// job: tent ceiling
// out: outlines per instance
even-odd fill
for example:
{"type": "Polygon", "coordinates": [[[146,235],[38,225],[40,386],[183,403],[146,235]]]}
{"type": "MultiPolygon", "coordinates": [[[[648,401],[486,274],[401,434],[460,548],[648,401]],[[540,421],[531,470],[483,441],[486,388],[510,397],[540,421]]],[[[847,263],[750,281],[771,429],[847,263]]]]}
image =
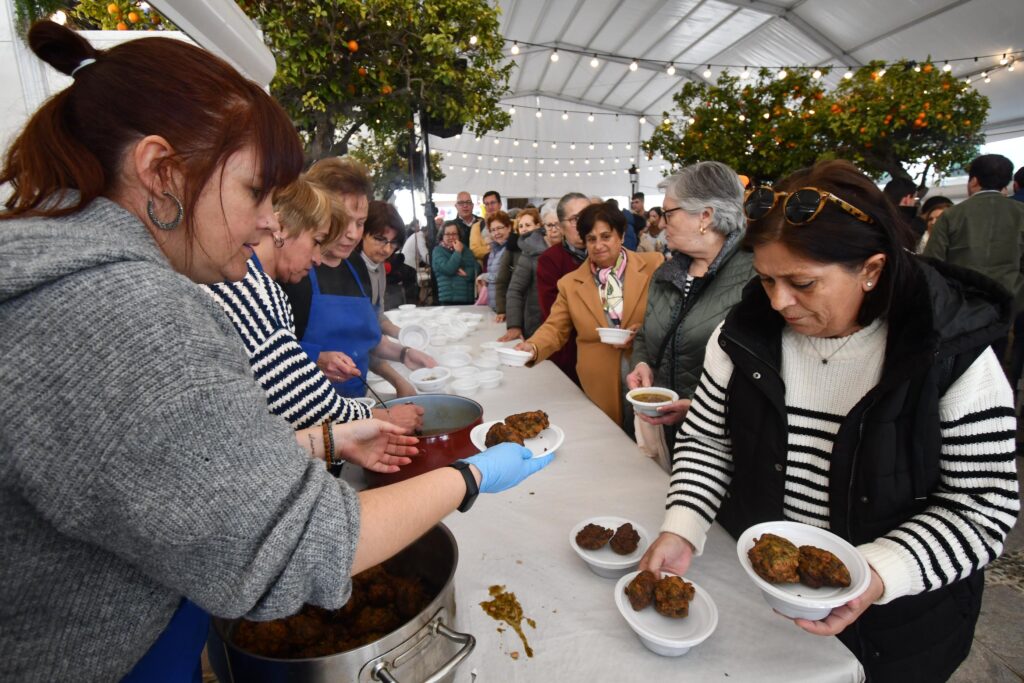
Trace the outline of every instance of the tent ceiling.
{"type": "MultiPolygon", "coordinates": [[[[511,92],[504,102],[530,108],[516,113],[510,128],[477,142],[468,134],[457,140],[432,140],[433,147],[451,153],[445,163],[446,178],[437,189],[446,192],[495,186],[511,196],[549,196],[581,188],[592,194],[623,195],[630,189],[625,170],[635,161],[640,169],[640,188],[651,193],[660,179],[659,163],[640,158],[638,147],[664,112],[672,108],[672,96],[687,79],[700,79],[705,64],[763,65],[824,64],[857,66],[872,60],[963,58],[1023,49],[1024,9],[1020,0],[680,0],[501,0],[501,33],[510,40],[620,56],[620,60],[601,57],[597,69],[590,65],[591,56],[561,52],[557,64],[550,61],[550,49],[523,46],[510,82],[511,92]],[[632,58],[677,62],[677,73],[670,77],[661,66],[641,63],[636,72],[628,69],[632,58]],[[650,123],[638,125],[639,115],[646,114],[650,123]],[[537,105],[545,109],[540,119],[534,116],[537,105]],[[563,121],[559,110],[569,111],[569,121],[563,121]],[[593,111],[594,123],[585,119],[593,111]]],[[[974,86],[991,99],[987,129],[991,136],[1024,135],[1024,66],[1011,73],[999,71],[988,85],[979,80],[974,86]]],[[[954,61],[954,76],[976,75],[999,60],[954,61]]],[[[712,66],[713,79],[721,68],[712,66]]]]}

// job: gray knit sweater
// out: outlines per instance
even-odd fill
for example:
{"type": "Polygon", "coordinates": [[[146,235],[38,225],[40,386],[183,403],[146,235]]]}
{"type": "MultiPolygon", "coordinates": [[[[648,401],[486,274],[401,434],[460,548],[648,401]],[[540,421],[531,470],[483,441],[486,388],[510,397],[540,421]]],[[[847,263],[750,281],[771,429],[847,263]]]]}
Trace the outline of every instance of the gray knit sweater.
{"type": "Polygon", "coordinates": [[[357,496],[303,452],[286,422],[268,412],[264,392],[254,380],[237,334],[217,304],[193,283],[172,270],[143,224],[109,200],[100,200],[70,218],[0,222],[0,415],[0,681],[112,681],[123,676],[156,640],[184,595],[215,616],[272,618],[294,613],[304,602],[338,608],[349,598],[350,569],[360,525],[357,496]]]}

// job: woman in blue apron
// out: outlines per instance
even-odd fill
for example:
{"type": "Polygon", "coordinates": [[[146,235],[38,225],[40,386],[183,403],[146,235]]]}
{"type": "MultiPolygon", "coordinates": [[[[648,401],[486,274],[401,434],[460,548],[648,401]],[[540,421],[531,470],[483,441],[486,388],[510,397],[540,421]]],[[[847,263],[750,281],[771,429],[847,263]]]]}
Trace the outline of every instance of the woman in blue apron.
{"type": "Polygon", "coordinates": [[[359,288],[361,296],[326,295],[321,293],[315,267],[310,270],[311,298],[308,321],[302,340],[304,344],[318,345],[323,351],[342,351],[350,357],[360,372],[360,376],[331,384],[338,393],[346,397],[357,397],[365,395],[364,381],[369,369],[370,351],[380,343],[382,333],[376,312],[359,276],[351,264],[346,260],[342,264],[348,268],[359,288]]]}

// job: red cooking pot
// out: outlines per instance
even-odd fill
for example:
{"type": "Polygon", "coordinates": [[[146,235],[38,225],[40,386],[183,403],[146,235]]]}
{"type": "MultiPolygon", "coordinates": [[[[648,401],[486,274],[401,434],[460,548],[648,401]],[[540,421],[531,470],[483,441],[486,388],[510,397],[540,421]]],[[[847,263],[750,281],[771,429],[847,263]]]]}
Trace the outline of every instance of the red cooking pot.
{"type": "Polygon", "coordinates": [[[423,426],[418,435],[421,454],[412,458],[412,463],[404,466],[396,473],[388,474],[365,471],[365,479],[369,487],[381,486],[397,482],[449,464],[457,460],[476,454],[479,450],[471,443],[470,432],[475,426],[482,423],[483,409],[481,405],[465,397],[442,394],[424,394],[413,397],[396,399],[384,403],[387,407],[409,403],[417,405],[424,409],[423,426]]]}

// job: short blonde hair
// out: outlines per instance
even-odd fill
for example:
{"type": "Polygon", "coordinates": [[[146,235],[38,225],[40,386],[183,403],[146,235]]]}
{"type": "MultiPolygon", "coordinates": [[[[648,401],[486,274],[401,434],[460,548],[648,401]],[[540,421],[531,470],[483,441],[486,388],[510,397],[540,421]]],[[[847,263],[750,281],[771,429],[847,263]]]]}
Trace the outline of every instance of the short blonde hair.
{"type": "Polygon", "coordinates": [[[368,200],[372,199],[373,189],[373,183],[365,166],[361,163],[349,157],[327,157],[316,161],[306,173],[307,179],[322,186],[331,193],[365,195],[368,200]]]}
{"type": "Polygon", "coordinates": [[[341,225],[333,218],[332,203],[325,190],[309,181],[304,174],[294,182],[275,193],[273,203],[280,223],[286,234],[291,237],[296,237],[305,232],[314,231],[330,219],[330,229],[325,243],[333,241],[340,233],[341,225]]]}

